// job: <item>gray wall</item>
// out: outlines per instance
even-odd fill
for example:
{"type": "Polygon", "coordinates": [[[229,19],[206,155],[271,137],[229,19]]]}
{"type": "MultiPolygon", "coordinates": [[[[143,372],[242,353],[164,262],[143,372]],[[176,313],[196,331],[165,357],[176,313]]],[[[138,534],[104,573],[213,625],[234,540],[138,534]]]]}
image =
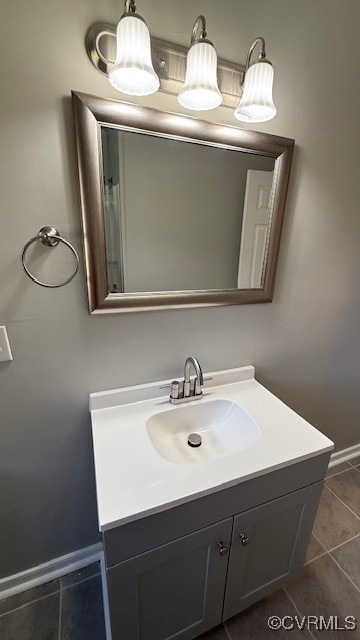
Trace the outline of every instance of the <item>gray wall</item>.
{"type": "MultiPolygon", "coordinates": [[[[25,277],[19,262],[20,247],[45,223],[54,223],[81,250],[81,239],[72,115],[69,95],[71,89],[116,98],[117,94],[89,63],[84,46],[84,33],[93,22],[115,22],[122,10],[117,0],[44,1],[16,0],[2,3],[0,24],[1,148],[0,194],[1,212],[0,291],[0,323],[8,327],[15,362],[1,365],[0,528],[0,575],[11,574],[98,540],[88,400],[88,392],[180,375],[186,355],[196,353],[206,371],[254,363],[258,379],[344,448],[359,442],[359,406],[360,228],[359,133],[360,91],[358,79],[357,45],[360,10],[359,0],[257,0],[232,0],[225,9],[218,1],[138,0],[154,35],[187,45],[194,19],[200,12],[207,15],[209,35],[223,58],[244,61],[252,37],[264,35],[276,72],[275,98],[280,116],[258,129],[296,138],[297,142],[273,304],[265,305],[129,314],[107,317],[88,316],[83,272],[69,286],[56,290],[41,289],[25,277]]],[[[138,102],[178,111],[175,98],[159,94],[138,102]]],[[[231,111],[221,108],[211,115],[214,120],[233,124],[231,111]]]]}

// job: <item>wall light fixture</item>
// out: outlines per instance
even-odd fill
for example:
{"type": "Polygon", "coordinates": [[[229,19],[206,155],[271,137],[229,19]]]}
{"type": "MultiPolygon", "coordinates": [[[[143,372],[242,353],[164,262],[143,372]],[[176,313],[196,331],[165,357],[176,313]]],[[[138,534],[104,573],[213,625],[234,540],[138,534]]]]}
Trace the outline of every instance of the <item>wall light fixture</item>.
{"type": "Polygon", "coordinates": [[[189,49],[157,38],[151,37],[143,18],[138,15],[135,0],[126,0],[124,13],[117,26],[105,23],[96,24],[88,32],[86,38],[86,46],[89,58],[98,71],[107,76],[114,87],[125,94],[140,96],[148,95],[158,90],[177,95],[179,103],[185,108],[198,111],[212,109],[220,105],[232,108],[236,119],[246,122],[261,122],[273,118],[276,114],[276,109],[272,99],[273,71],[272,65],[266,57],[264,39],[260,37],[256,38],[249,49],[245,66],[224,60],[218,59],[214,46],[207,38],[205,17],[201,15],[195,20],[189,49]],[[257,44],[261,45],[259,59],[251,64],[251,58],[257,44]]]}
{"type": "Polygon", "coordinates": [[[117,46],[116,47],[116,60],[115,64],[109,73],[109,81],[117,90],[130,95],[142,96],[151,94],[157,91],[160,85],[160,81],[154,70],[151,58],[151,51],[150,34],[145,22],[141,16],[137,14],[137,8],[134,0],[125,0],[125,11],[120,20],[117,26],[116,35],[117,46]]]}
{"type": "Polygon", "coordinates": [[[178,96],[178,101],[182,106],[191,110],[209,110],[215,108],[220,105],[222,101],[222,97],[218,87],[217,78],[217,55],[213,43],[207,39],[206,24],[205,17],[201,14],[194,23],[191,40],[191,45],[187,55],[186,73],[184,86],[178,96]],[[200,35],[197,34],[201,25],[200,35]]]}
{"type": "Polygon", "coordinates": [[[276,114],[276,108],[273,101],[272,94],[274,73],[272,65],[270,61],[266,59],[265,42],[262,37],[258,37],[253,42],[248,52],[245,70],[245,77],[242,86],[242,93],[240,101],[235,110],[234,115],[238,120],[248,122],[260,122],[272,119],[276,114]],[[254,50],[257,44],[261,44],[259,59],[250,65],[251,57],[254,50]]]}

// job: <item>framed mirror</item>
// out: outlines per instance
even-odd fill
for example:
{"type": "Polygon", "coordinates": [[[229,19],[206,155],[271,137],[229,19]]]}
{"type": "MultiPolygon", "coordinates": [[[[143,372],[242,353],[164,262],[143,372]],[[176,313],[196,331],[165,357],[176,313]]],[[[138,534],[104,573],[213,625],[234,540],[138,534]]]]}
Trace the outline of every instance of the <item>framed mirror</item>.
{"type": "Polygon", "coordinates": [[[108,313],[157,309],[270,302],[272,297],[294,140],[207,122],[193,118],[73,92],[87,285],[90,313],[108,313]]]}

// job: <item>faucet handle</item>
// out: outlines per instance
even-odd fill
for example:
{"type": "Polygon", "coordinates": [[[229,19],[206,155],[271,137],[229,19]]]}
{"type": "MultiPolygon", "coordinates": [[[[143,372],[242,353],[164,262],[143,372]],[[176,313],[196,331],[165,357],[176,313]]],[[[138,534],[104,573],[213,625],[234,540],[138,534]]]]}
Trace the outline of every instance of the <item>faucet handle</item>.
{"type": "Polygon", "coordinates": [[[214,378],[210,377],[203,377],[199,380],[198,378],[195,379],[195,383],[194,394],[197,395],[202,395],[202,391],[201,387],[202,387],[204,382],[206,381],[210,381],[214,378]]]}
{"type": "Polygon", "coordinates": [[[179,388],[180,384],[178,380],[173,380],[172,382],[168,384],[162,385],[159,387],[160,389],[171,388],[170,395],[170,397],[174,399],[178,399],[179,397],[179,388]]]}
{"type": "Polygon", "coordinates": [[[194,390],[194,394],[195,396],[202,395],[202,390],[201,388],[202,384],[202,383],[196,376],[194,390]]]}
{"type": "Polygon", "coordinates": [[[191,383],[190,379],[189,381],[184,380],[183,386],[184,392],[184,397],[189,397],[191,394],[191,383]]]}
{"type": "Polygon", "coordinates": [[[203,382],[209,381],[213,380],[213,377],[203,377],[203,382]]]}
{"type": "Polygon", "coordinates": [[[170,397],[173,399],[178,399],[179,397],[179,391],[180,385],[179,381],[175,380],[171,382],[171,388],[170,397]]]}

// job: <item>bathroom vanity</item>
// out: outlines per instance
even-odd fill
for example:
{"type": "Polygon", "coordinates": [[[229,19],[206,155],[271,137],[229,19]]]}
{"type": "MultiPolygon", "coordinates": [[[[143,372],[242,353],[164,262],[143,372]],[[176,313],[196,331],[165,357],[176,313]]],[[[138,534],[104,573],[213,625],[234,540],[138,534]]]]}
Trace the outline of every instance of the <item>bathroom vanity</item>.
{"type": "Polygon", "coordinates": [[[255,380],[253,366],[211,373],[201,399],[182,406],[172,406],[161,388],[170,380],[90,395],[99,519],[104,545],[103,581],[106,595],[108,636],[115,640],[190,640],[233,616],[290,580],[302,567],[318,505],[333,443],[285,405],[255,380]],[[204,437],[200,448],[188,447],[186,434],[196,431],[204,437]]]}

